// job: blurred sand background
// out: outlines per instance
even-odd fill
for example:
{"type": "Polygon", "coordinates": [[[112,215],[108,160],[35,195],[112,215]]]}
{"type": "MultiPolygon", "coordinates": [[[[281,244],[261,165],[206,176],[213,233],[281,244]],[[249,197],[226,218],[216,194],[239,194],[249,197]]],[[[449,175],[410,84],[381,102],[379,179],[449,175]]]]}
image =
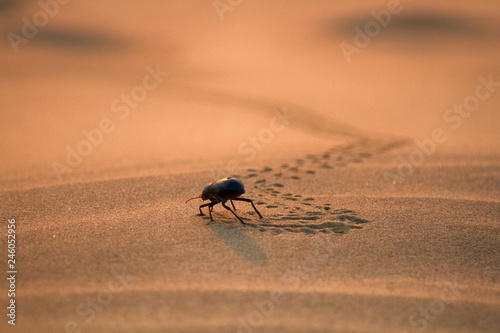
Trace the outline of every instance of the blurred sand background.
{"type": "MultiPolygon", "coordinates": [[[[354,45],[355,30],[375,21],[372,12],[387,10],[388,2],[233,1],[221,14],[210,1],[73,1],[57,6],[57,13],[16,51],[9,41],[9,32],[22,36],[25,16],[30,22],[42,10],[38,2],[0,0],[0,126],[1,246],[6,259],[6,219],[17,220],[18,312],[16,328],[0,320],[1,332],[318,332],[500,332],[500,168],[500,87],[495,87],[470,115],[446,120],[447,111],[475,94],[482,78],[500,82],[500,9],[497,1],[402,1],[389,23],[348,61],[339,46],[343,43],[354,45]],[[196,215],[201,201],[184,204],[185,199],[199,195],[207,183],[230,175],[237,176],[246,184],[246,197],[254,199],[265,219],[257,220],[249,205],[237,203],[238,212],[248,223],[244,226],[220,206],[214,208],[214,222],[196,215]],[[85,131],[95,133],[105,119],[109,129],[87,155],[59,176],[53,165],[66,165],[68,150],[84,147],[85,131]],[[153,69],[160,73],[156,85],[131,108],[119,99],[141,88],[153,69]],[[419,143],[429,142],[437,128],[446,137],[427,154],[419,153],[419,143]],[[424,159],[410,170],[401,163],[419,155],[424,159]]],[[[0,299],[5,307],[7,285],[3,279],[0,299]]]]}

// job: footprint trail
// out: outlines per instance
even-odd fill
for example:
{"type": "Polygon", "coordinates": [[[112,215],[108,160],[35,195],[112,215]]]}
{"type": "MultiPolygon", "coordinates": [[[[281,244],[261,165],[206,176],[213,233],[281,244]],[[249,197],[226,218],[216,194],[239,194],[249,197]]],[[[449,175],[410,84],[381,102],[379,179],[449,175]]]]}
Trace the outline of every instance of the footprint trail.
{"type": "MultiPolygon", "coordinates": [[[[326,233],[343,234],[352,229],[362,229],[362,225],[370,221],[359,217],[355,211],[348,209],[334,207],[334,203],[320,202],[316,198],[294,193],[286,189],[286,184],[290,182],[307,181],[315,177],[318,168],[327,169],[343,168],[349,165],[362,163],[376,154],[385,153],[405,145],[406,141],[386,141],[363,139],[339,146],[335,146],[320,154],[309,154],[290,163],[285,163],[273,168],[272,166],[265,166],[259,169],[250,168],[236,176],[241,178],[247,186],[252,186],[252,191],[258,198],[254,203],[260,208],[265,208],[263,219],[256,221],[252,218],[244,218],[245,224],[240,226],[244,228],[258,230],[263,232],[270,231],[274,234],[297,233],[312,235],[319,233],[326,233]]],[[[245,215],[256,215],[255,211],[246,211],[245,215]]]]}

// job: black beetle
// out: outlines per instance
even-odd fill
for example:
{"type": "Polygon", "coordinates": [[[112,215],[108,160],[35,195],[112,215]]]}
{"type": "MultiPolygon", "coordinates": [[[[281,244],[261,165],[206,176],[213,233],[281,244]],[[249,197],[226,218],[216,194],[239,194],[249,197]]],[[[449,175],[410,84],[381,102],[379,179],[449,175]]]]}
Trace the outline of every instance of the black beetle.
{"type": "Polygon", "coordinates": [[[221,203],[224,208],[232,212],[238,219],[241,223],[245,224],[245,222],[232,210],[225,203],[229,200],[236,211],[233,200],[250,202],[252,206],[259,216],[260,219],[262,216],[255,206],[251,199],[238,197],[246,192],[242,182],[234,178],[228,177],[216,181],[206,186],[200,196],[188,199],[185,203],[191,200],[199,198],[203,200],[210,200],[210,203],[199,205],[200,215],[204,215],[201,208],[208,206],[208,209],[211,221],[213,221],[211,212],[213,211],[213,206],[219,203],[221,203]]]}

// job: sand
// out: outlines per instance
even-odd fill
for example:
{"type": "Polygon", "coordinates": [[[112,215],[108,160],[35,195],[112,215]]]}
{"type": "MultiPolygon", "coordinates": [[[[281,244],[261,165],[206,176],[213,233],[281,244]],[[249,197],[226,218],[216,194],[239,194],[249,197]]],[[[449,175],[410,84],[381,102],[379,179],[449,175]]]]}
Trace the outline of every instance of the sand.
{"type": "MultiPolygon", "coordinates": [[[[490,0],[471,4],[445,1],[438,4],[401,2],[402,11],[348,62],[338,45],[353,42],[355,26],[363,27],[374,19],[370,11],[387,10],[387,2],[366,4],[244,1],[219,15],[211,2],[129,2],[122,4],[87,1],[60,5],[59,12],[15,53],[7,38],[1,44],[0,179],[2,270],[7,272],[7,219],[16,219],[16,326],[10,325],[6,315],[0,322],[1,332],[498,332],[500,328],[500,131],[498,119],[499,87],[484,83],[500,81],[498,54],[498,11],[490,0]],[[260,220],[248,202],[234,202],[244,225],[220,205],[214,206],[213,221],[197,213],[202,200],[184,201],[200,194],[206,184],[229,175],[240,179],[264,218],[260,220]],[[459,114],[452,109],[473,100],[479,90],[477,110],[459,114]],[[122,94],[142,97],[128,104],[122,94]]],[[[0,6],[1,33],[22,33],[23,15],[31,19],[41,8],[35,3],[9,7],[6,0],[0,6]]],[[[2,280],[0,301],[6,314],[8,284],[2,280]]]]}

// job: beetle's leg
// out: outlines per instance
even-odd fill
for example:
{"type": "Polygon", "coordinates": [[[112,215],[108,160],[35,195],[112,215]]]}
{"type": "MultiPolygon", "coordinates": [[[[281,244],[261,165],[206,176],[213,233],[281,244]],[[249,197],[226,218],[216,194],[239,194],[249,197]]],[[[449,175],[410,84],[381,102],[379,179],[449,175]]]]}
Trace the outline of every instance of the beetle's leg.
{"type": "Polygon", "coordinates": [[[202,216],[206,215],[205,214],[204,215],[201,209],[202,208],[207,206],[211,204],[209,203],[207,204],[203,204],[199,206],[200,215],[202,216]]]}
{"type": "Polygon", "coordinates": [[[233,200],[244,201],[249,202],[253,205],[252,206],[259,216],[259,218],[263,218],[263,217],[260,213],[255,206],[253,202],[253,200],[245,198],[233,198],[233,200]]]}
{"type": "Polygon", "coordinates": [[[241,223],[246,224],[240,217],[223,202],[221,202],[222,206],[233,213],[233,215],[235,215],[241,223]]]}
{"type": "Polygon", "coordinates": [[[230,200],[231,203],[234,210],[236,210],[236,209],[232,200],[230,200]]]}
{"type": "Polygon", "coordinates": [[[199,208],[201,217],[202,216],[206,215],[202,212],[201,208],[208,206],[208,208],[211,220],[212,220],[211,211],[212,209],[213,211],[213,206],[216,204],[212,202],[209,203],[200,205],[199,208]]]}
{"type": "Polygon", "coordinates": [[[216,202],[212,202],[209,206],[209,212],[210,220],[213,221],[212,215],[213,207],[214,206],[218,203],[216,202]]]}

